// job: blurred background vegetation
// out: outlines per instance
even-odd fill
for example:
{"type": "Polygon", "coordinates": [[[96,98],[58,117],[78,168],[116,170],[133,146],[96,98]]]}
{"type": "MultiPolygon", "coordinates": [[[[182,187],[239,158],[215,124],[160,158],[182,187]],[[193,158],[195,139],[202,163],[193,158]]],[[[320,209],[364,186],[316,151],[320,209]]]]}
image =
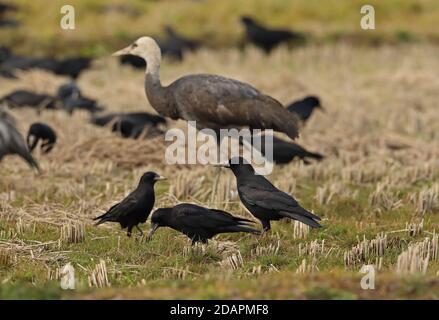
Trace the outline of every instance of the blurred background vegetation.
{"type": "Polygon", "coordinates": [[[392,43],[422,41],[439,42],[439,0],[323,0],[167,0],[163,1],[155,0],[77,0],[69,2],[62,0],[13,0],[21,8],[15,16],[23,25],[17,29],[0,29],[0,44],[11,46],[16,52],[38,55],[63,55],[80,54],[92,56],[103,55],[129,42],[140,35],[162,36],[164,25],[171,25],[184,35],[199,39],[211,47],[225,47],[241,45],[243,34],[243,28],[239,22],[239,17],[244,14],[252,16],[268,26],[277,27],[285,27],[308,34],[312,43],[326,43],[341,41],[363,45],[378,45],[382,43],[392,43]],[[376,29],[365,31],[360,28],[360,7],[365,4],[373,5],[376,12],[376,29]],[[59,25],[61,16],[60,9],[64,4],[71,4],[75,7],[76,19],[76,30],[62,30],[59,25]]]}

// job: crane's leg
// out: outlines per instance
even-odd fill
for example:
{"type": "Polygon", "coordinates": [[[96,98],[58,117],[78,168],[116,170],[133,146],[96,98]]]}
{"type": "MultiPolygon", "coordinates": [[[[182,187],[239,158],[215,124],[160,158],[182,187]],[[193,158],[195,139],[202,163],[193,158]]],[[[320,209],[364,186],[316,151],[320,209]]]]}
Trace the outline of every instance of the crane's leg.
{"type": "MultiPolygon", "coordinates": [[[[212,190],[211,199],[211,203],[213,203],[215,198],[216,193],[217,193],[219,181],[221,173],[221,167],[217,167],[216,169],[216,173],[212,190]]],[[[218,164],[221,160],[221,144],[222,138],[218,131],[216,136],[217,142],[217,162],[218,164]]]]}

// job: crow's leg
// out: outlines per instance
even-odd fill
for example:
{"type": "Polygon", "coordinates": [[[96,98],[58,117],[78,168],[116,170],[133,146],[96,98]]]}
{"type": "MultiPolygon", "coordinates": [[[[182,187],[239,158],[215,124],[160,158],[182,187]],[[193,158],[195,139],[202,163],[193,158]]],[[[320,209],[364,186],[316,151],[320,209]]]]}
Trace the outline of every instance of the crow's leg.
{"type": "Polygon", "coordinates": [[[261,234],[263,235],[269,232],[271,228],[270,221],[268,220],[261,220],[261,221],[263,228],[263,232],[261,234]]]}
{"type": "Polygon", "coordinates": [[[128,226],[127,231],[127,236],[130,237],[131,237],[132,233],[132,230],[133,226],[128,226]]]}
{"type": "Polygon", "coordinates": [[[137,224],[136,226],[135,226],[138,231],[139,231],[141,236],[145,235],[144,234],[143,232],[137,224]]]}

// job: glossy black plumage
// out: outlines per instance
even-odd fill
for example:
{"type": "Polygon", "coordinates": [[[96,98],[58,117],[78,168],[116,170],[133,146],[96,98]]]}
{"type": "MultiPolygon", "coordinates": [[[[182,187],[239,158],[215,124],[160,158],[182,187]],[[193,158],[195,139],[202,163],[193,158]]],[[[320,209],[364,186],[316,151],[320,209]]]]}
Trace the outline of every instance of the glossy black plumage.
{"type": "Polygon", "coordinates": [[[295,114],[304,122],[306,122],[311,116],[314,110],[317,108],[323,109],[321,105],[320,100],[318,97],[314,96],[308,96],[304,98],[304,99],[293,102],[287,107],[288,111],[289,111],[295,114]]]}
{"type": "Polygon", "coordinates": [[[245,27],[246,35],[247,40],[263,50],[267,53],[270,53],[272,49],[273,49],[282,43],[288,42],[290,41],[303,42],[305,38],[302,34],[290,31],[291,30],[273,29],[268,28],[257,22],[252,18],[243,16],[241,19],[241,21],[245,27]]]}
{"type": "Polygon", "coordinates": [[[231,159],[226,167],[230,168],[236,177],[238,194],[243,204],[255,217],[261,221],[264,231],[270,230],[270,221],[285,218],[296,220],[315,228],[320,227],[320,224],[316,221],[321,219],[314,214],[301,207],[297,201],[291,196],[281,191],[274,186],[262,175],[256,175],[252,165],[240,157],[231,159]]]}
{"type": "Polygon", "coordinates": [[[160,227],[169,227],[184,234],[192,240],[192,244],[198,242],[207,243],[209,239],[220,233],[243,232],[258,233],[260,232],[249,225],[252,221],[244,218],[236,217],[227,212],[219,210],[206,208],[192,204],[183,203],[171,208],[159,208],[152,214],[151,218],[152,228],[148,238],[151,238],[154,232],[160,227]]]}
{"type": "Polygon", "coordinates": [[[28,131],[27,137],[26,141],[31,153],[35,148],[40,140],[41,142],[40,148],[45,155],[50,152],[53,148],[57,140],[57,136],[54,130],[48,125],[40,122],[36,122],[31,125],[28,131]]]}
{"type": "Polygon", "coordinates": [[[135,227],[142,233],[141,229],[137,225],[146,221],[154,205],[155,200],[154,185],[158,180],[162,180],[164,178],[153,172],[145,172],[142,176],[136,189],[132,192],[124,199],[121,202],[114,205],[104,214],[93,219],[98,220],[97,225],[107,222],[116,222],[120,224],[122,229],[127,228],[127,235],[131,237],[132,229],[135,227]]]}

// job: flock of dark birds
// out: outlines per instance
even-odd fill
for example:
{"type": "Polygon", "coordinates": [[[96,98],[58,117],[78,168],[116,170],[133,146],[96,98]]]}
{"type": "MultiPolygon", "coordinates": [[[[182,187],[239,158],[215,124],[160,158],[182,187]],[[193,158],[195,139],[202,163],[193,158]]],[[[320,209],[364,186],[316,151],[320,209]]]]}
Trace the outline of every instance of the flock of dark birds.
{"type": "MultiPolygon", "coordinates": [[[[126,138],[148,138],[164,134],[168,118],[175,120],[196,121],[198,129],[210,128],[217,133],[223,128],[271,129],[285,134],[291,139],[298,137],[299,129],[310,117],[314,109],[321,108],[319,98],[312,95],[285,107],[278,101],[246,83],[216,75],[204,74],[195,74],[182,77],[167,86],[162,86],[159,71],[162,55],[167,55],[180,60],[184,58],[184,52],[198,49],[202,42],[182,37],[169,25],[166,29],[167,39],[156,41],[150,37],[142,37],[127,47],[112,54],[120,57],[121,64],[129,64],[137,68],[146,68],[144,85],[147,99],[158,115],[143,112],[129,113],[105,113],[105,108],[92,98],[85,96],[75,81],[83,71],[89,69],[92,63],[91,58],[73,57],[64,59],[27,57],[15,54],[6,47],[0,47],[0,76],[15,79],[17,70],[43,69],[58,75],[68,76],[71,80],[58,88],[56,96],[24,90],[16,90],[0,98],[0,161],[4,156],[15,154],[20,156],[32,167],[41,170],[32,153],[40,143],[41,155],[49,153],[57,142],[57,134],[49,124],[39,122],[31,124],[26,138],[17,130],[15,120],[6,109],[33,108],[39,113],[48,109],[59,110],[72,114],[77,110],[84,110],[90,113],[90,123],[97,126],[106,127],[126,138]]],[[[264,232],[270,231],[270,222],[286,218],[299,221],[313,228],[320,227],[318,216],[301,207],[293,197],[278,189],[264,177],[256,174],[251,164],[241,157],[235,157],[220,166],[230,168],[236,178],[238,194],[242,203],[252,215],[260,221],[264,232]]],[[[234,216],[224,211],[184,203],[171,208],[159,208],[151,216],[151,229],[149,239],[159,227],[170,227],[188,236],[192,241],[205,243],[214,236],[221,233],[238,232],[260,233],[253,225],[251,220],[234,216]]],[[[147,172],[141,178],[137,188],[124,199],[110,208],[106,213],[96,218],[98,225],[107,222],[118,222],[130,237],[134,227],[144,234],[138,225],[146,221],[155,204],[154,184],[164,178],[153,172],[147,172]]],[[[273,30],[263,26],[251,18],[242,17],[247,39],[267,53],[280,44],[291,41],[305,41],[304,35],[286,30],[273,30]]],[[[321,160],[324,156],[309,151],[297,144],[273,136],[273,161],[281,165],[298,158],[309,164],[309,159],[321,160]]],[[[17,9],[5,8],[0,3],[0,18],[4,11],[17,9]]],[[[265,155],[264,140],[260,152],[265,155]]]]}

